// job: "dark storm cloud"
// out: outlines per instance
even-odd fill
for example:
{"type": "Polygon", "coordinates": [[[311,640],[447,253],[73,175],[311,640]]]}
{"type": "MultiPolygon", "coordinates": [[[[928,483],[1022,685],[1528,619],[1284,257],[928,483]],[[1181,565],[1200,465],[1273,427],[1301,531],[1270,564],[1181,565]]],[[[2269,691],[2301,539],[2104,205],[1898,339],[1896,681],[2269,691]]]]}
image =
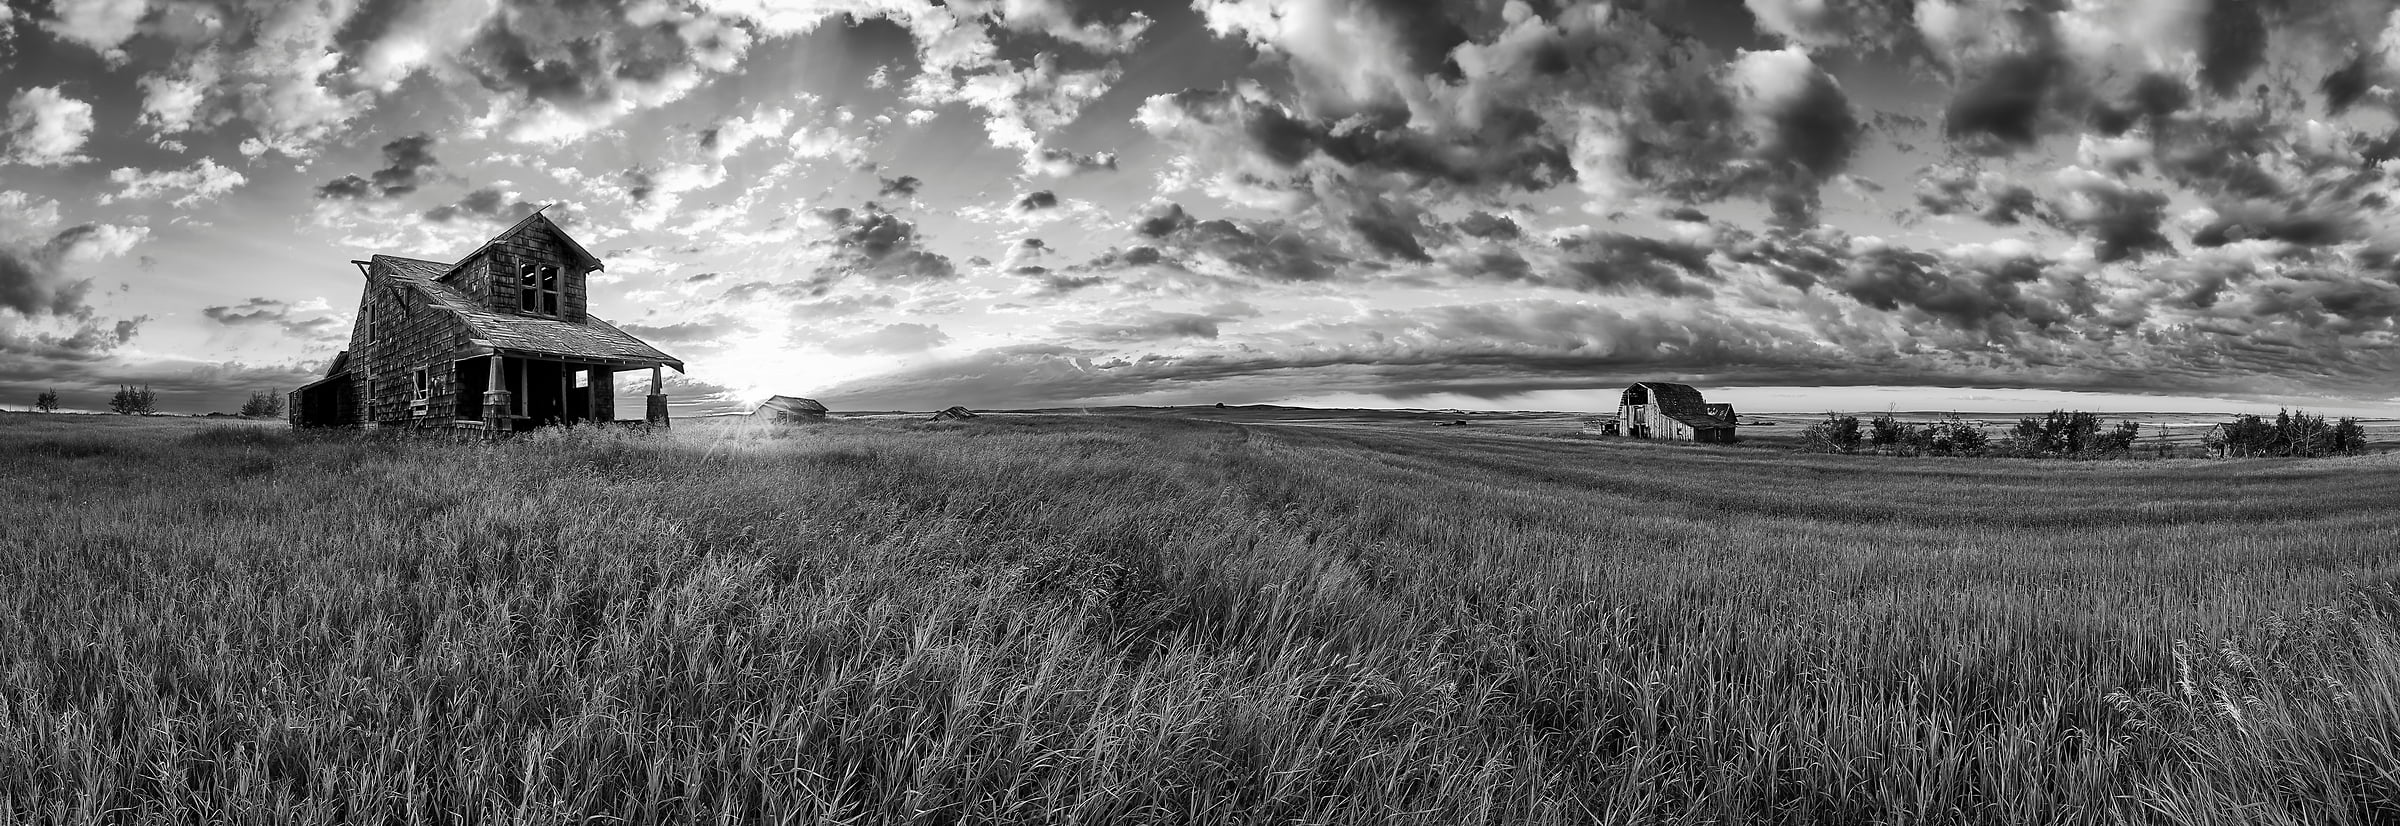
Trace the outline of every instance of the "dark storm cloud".
{"type": "Polygon", "coordinates": [[[490,219],[516,218],[533,212],[539,205],[512,198],[510,193],[495,187],[483,187],[472,191],[456,202],[435,207],[421,214],[426,220],[445,223],[470,217],[490,219]]]}
{"type": "Polygon", "coordinates": [[[323,342],[334,342],[345,338],[349,330],[341,320],[328,314],[300,315],[286,302],[260,297],[254,297],[238,305],[209,306],[202,309],[202,316],[226,327],[259,327],[276,329],[293,338],[323,342]]]}
{"type": "Polygon", "coordinates": [[[1529,110],[1505,108],[1475,133],[1448,139],[1411,129],[1406,109],[1378,109],[1348,117],[1307,118],[1277,104],[1256,101],[1227,90],[1187,90],[1153,100],[1153,105],[1168,107],[1188,124],[1185,129],[1219,133],[1236,142],[1242,150],[1284,171],[1289,177],[1277,185],[1304,188],[1312,173],[1301,167],[1316,158],[1403,182],[1440,183],[1465,187],[1501,186],[1528,191],[1541,191],[1574,179],[1572,164],[1560,136],[1541,134],[1546,121],[1529,110]],[[1469,145],[1478,151],[1457,151],[1469,145]]]}
{"type": "Polygon", "coordinates": [[[1752,87],[1741,102],[1749,117],[1760,121],[1758,142],[1750,154],[1767,164],[1766,182],[1762,185],[1768,202],[1779,220],[1788,225],[1805,226],[1814,223],[1822,183],[1845,170],[1855,152],[1863,128],[1839,84],[1804,55],[1786,51],[1747,54],[1736,63],[1736,73],[1752,87]],[[1778,88],[1773,96],[1762,95],[1762,89],[1787,86],[1795,76],[1800,80],[1796,88],[1778,88]]]}
{"type": "Polygon", "coordinates": [[[1141,235],[1156,238],[1165,236],[1189,226],[1194,221],[1179,204],[1167,202],[1149,204],[1137,220],[1134,229],[1141,235]]]}
{"type": "Polygon", "coordinates": [[[1348,226],[1358,234],[1370,248],[1384,257],[1413,262],[1424,262],[1432,260],[1416,237],[1420,228],[1414,221],[1401,217],[1386,205],[1378,203],[1371,209],[1352,214],[1347,220],[1348,226]]]}
{"type": "Polygon", "coordinates": [[[2255,3],[2244,0],[2211,0],[2203,20],[2203,39],[2200,52],[2201,65],[2199,76],[2203,84],[2220,97],[2235,96],[2241,89],[2242,85],[2264,62],[2268,40],[2266,24],[2255,3]]]}
{"type": "Polygon", "coordinates": [[[49,245],[31,250],[0,247],[0,306],[28,317],[43,315],[71,316],[89,312],[84,300],[90,289],[90,280],[73,280],[62,274],[55,238],[49,245]]]}
{"type": "Polygon", "coordinates": [[[2137,125],[2146,124],[2154,131],[2166,128],[2170,118],[2190,105],[2192,93],[2178,78],[2158,73],[2149,73],[2141,76],[2122,101],[2096,103],[2093,108],[2092,122],[2095,129],[2107,136],[2119,136],[2137,125]]]}
{"type": "Polygon", "coordinates": [[[75,278],[68,272],[76,261],[122,255],[145,235],[140,229],[130,231],[111,225],[86,223],[57,232],[37,247],[0,243],[0,309],[11,310],[29,319],[43,316],[72,317],[88,320],[93,311],[86,301],[93,285],[89,278],[75,278]]]}
{"type": "Polygon", "coordinates": [[[878,198],[914,199],[922,183],[917,177],[910,175],[902,175],[896,178],[879,178],[878,198]]]}
{"type": "Polygon", "coordinates": [[[2192,244],[2202,247],[2217,247],[2228,243],[2256,239],[2272,240],[2303,246],[2321,246],[2340,243],[2354,235],[2353,219],[2341,214],[2312,214],[2294,211],[2287,205],[2268,202],[2249,202],[2219,206],[2216,210],[2218,216],[2192,233],[2192,244]]]}
{"type": "Polygon", "coordinates": [[[2043,281],[2049,263],[2030,257],[2005,258],[1988,262],[1962,262],[1928,252],[1883,246],[1856,256],[1825,282],[1825,286],[1871,307],[1892,312],[1906,308],[1924,312],[1962,330],[1991,331],[2001,320],[2024,319],[2044,328],[2067,320],[2054,306],[2027,298],[2022,291],[2025,285],[2043,281]]]}
{"type": "Polygon", "coordinates": [[[1713,279],[1709,250],[1696,245],[1648,237],[1611,233],[1597,233],[1563,238],[1558,245],[1566,254],[1562,262],[1563,270],[1553,279],[1561,286],[1582,290],[1616,292],[1638,290],[1669,296],[1707,297],[1714,293],[1702,280],[1713,279]]]}
{"type": "Polygon", "coordinates": [[[2319,90],[2326,100],[2326,107],[2329,113],[2337,115],[2343,113],[2363,97],[2374,85],[2372,54],[2362,53],[2348,63],[2325,76],[2320,83],[2319,90]]]}
{"type": "Polygon", "coordinates": [[[1038,278],[1041,285],[1040,295],[1064,295],[1080,290],[1101,285],[1107,281],[1104,277],[1093,275],[1078,275],[1048,274],[1038,278]]]}
{"type": "Polygon", "coordinates": [[[1187,338],[1213,340],[1219,337],[1220,325],[1230,319],[1206,314],[1152,312],[1115,322],[1070,322],[1057,325],[1057,332],[1071,337],[1097,342],[1123,343],[1187,338]]]}
{"type": "Polygon", "coordinates": [[[2015,226],[2027,219],[2043,219],[2046,215],[2046,208],[2039,196],[2030,188],[1994,175],[1980,175],[1962,168],[1942,166],[1931,169],[1920,175],[1915,196],[1917,208],[1930,215],[1971,215],[1995,226],[2015,226]]]}
{"type": "Polygon", "coordinates": [[[1352,260],[1320,241],[1318,235],[1284,222],[1266,221],[1240,222],[1220,219],[1191,222],[1159,238],[1158,248],[1162,256],[1213,261],[1242,275],[1265,281],[1302,282],[1328,280],[1352,260]]]}
{"type": "Polygon", "coordinates": [[[1029,212],[1050,209],[1057,207],[1059,202],[1054,193],[1048,190],[1039,190],[1024,195],[1015,202],[1015,208],[1022,212],[1029,212]]]}
{"type": "Polygon", "coordinates": [[[1990,155],[2007,154],[2033,145],[2039,136],[2046,95],[2063,68],[2048,54],[2021,54],[2004,57],[1972,77],[1957,92],[1946,107],[1944,129],[1947,135],[1976,153],[1990,155]]]}
{"type": "Polygon", "coordinates": [[[340,200],[357,200],[373,197],[376,193],[371,182],[355,174],[349,174],[318,186],[315,191],[318,198],[340,200]]]}
{"type": "Polygon", "coordinates": [[[2172,253],[2175,247],[2161,230],[2169,200],[2164,193],[2129,188],[2108,181],[2085,181],[2075,188],[2074,200],[2059,210],[2062,225],[2075,229],[2093,240],[2096,259],[2104,263],[2136,258],[2153,252],[2172,253]]]}
{"type": "Polygon", "coordinates": [[[824,224],[826,236],[816,243],[831,254],[831,260],[819,269],[819,275],[836,278],[853,274],[883,281],[922,280],[941,280],[955,277],[956,271],[949,258],[922,248],[915,224],[871,205],[857,210],[838,208],[817,211],[817,216],[824,224]]]}
{"type": "Polygon", "coordinates": [[[440,164],[430,151],[435,140],[428,134],[421,133],[398,139],[384,145],[383,152],[387,162],[385,167],[373,172],[373,181],[385,197],[397,197],[414,191],[427,180],[429,173],[440,164]]]}
{"type": "Polygon", "coordinates": [[[350,174],[319,185],[315,191],[317,198],[337,200],[361,200],[375,197],[396,198],[412,193],[424,184],[438,178],[439,161],[431,152],[436,140],[428,134],[419,133],[388,142],[381,147],[386,164],[366,177],[350,174]]]}
{"type": "Polygon", "coordinates": [[[1509,217],[1477,210],[1470,213],[1454,225],[1459,231],[1473,237],[1488,239],[1511,240],[1521,237],[1522,231],[1518,224],[1509,217]]]}

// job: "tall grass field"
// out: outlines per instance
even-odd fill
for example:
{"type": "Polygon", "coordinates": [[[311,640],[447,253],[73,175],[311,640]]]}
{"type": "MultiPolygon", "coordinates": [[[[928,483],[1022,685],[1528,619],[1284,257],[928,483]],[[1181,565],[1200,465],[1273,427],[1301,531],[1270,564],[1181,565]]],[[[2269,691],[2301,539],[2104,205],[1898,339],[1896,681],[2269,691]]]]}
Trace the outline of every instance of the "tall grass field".
{"type": "Polygon", "coordinates": [[[2400,454],[2335,459],[2084,462],[1809,455],[1757,445],[1675,446],[1518,429],[1275,426],[1166,416],[988,416],[968,422],[678,423],[672,431],[560,430],[497,443],[290,432],[278,426],[6,414],[0,438],[0,823],[1706,824],[2400,823],[2400,454]]]}

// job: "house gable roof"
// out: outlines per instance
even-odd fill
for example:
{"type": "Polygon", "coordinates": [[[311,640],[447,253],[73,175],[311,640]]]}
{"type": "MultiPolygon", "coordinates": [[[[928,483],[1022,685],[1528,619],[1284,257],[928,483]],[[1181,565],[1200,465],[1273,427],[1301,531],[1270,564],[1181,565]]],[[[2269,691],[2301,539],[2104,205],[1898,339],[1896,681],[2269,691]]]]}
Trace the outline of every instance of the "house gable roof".
{"type": "Polygon", "coordinates": [[[684,363],[595,316],[587,316],[587,324],[496,312],[452,288],[442,279],[455,270],[455,265],[377,253],[372,258],[369,271],[425,297],[425,304],[454,315],[467,327],[474,345],[525,354],[605,360],[636,366],[665,365],[684,372],[684,363]]]}
{"type": "Polygon", "coordinates": [[[503,240],[530,230],[545,231],[560,242],[589,270],[605,270],[604,263],[544,215],[546,206],[535,211],[507,229],[497,234],[473,251],[459,259],[457,263],[444,266],[444,271],[437,276],[437,280],[446,281],[497,243],[503,240]]]}

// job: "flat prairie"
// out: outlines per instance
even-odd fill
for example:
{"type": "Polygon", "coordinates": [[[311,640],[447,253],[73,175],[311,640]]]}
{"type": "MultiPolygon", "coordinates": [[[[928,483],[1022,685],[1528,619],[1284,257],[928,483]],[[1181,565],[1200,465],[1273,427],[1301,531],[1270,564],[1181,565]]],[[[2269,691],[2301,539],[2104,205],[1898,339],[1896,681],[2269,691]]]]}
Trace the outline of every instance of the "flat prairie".
{"type": "Polygon", "coordinates": [[[1760,443],[1704,447],[1576,437],[1572,419],[1438,429],[1418,421],[1290,422],[1254,412],[986,415],[970,421],[680,422],[668,432],[582,428],[496,442],[287,431],[277,424],[0,415],[0,823],[1028,823],[1683,824],[2389,823],[2400,821],[2400,454],[2330,459],[2066,461],[1811,455],[1760,443]]]}

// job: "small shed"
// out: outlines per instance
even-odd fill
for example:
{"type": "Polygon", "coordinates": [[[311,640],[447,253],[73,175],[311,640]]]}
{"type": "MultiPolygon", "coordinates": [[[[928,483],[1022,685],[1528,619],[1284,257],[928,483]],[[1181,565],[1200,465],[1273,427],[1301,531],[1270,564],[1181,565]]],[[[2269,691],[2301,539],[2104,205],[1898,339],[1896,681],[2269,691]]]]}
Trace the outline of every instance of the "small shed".
{"type": "Polygon", "coordinates": [[[752,412],[752,416],[780,422],[822,420],[828,415],[828,409],[820,403],[809,398],[775,395],[763,402],[752,412]]]}
{"type": "Polygon", "coordinates": [[[1706,403],[1700,391],[1688,385],[1660,382],[1640,382],[1629,387],[1622,393],[1618,419],[1625,435],[1630,437],[1716,443],[1729,443],[1735,441],[1738,418],[1732,405],[1706,403]]]}

